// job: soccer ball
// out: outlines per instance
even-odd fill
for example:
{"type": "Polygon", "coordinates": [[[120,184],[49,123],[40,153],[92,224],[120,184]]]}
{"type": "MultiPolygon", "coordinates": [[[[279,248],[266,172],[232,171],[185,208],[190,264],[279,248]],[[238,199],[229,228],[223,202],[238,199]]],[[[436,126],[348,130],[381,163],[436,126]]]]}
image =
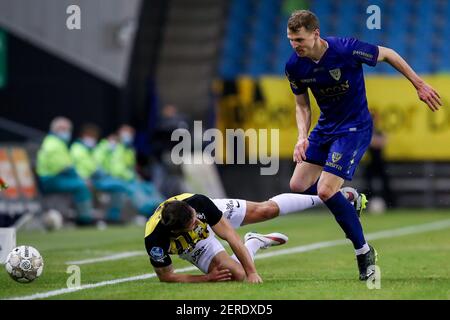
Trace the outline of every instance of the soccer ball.
{"type": "Polygon", "coordinates": [[[42,222],[46,230],[50,231],[57,230],[61,229],[63,225],[63,217],[61,213],[57,210],[53,209],[50,209],[42,215],[42,222]]]}
{"type": "Polygon", "coordinates": [[[386,204],[382,197],[374,197],[369,201],[368,208],[369,212],[373,214],[379,215],[383,214],[386,210],[386,204]]]}
{"type": "Polygon", "coordinates": [[[28,283],[33,281],[41,275],[43,270],[44,264],[43,258],[38,251],[34,248],[30,246],[20,246],[15,248],[9,253],[7,257],[5,266],[6,270],[13,280],[22,283],[28,283]]]}

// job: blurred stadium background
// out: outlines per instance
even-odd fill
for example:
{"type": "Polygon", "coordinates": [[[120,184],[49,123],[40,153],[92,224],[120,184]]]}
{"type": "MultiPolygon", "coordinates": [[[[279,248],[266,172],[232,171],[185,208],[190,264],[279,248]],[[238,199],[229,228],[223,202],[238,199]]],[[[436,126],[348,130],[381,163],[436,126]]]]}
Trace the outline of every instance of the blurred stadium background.
{"type": "MultiPolygon", "coordinates": [[[[134,146],[137,153],[139,171],[146,180],[155,179],[155,168],[162,165],[179,184],[172,186],[157,184],[165,197],[186,186],[196,173],[187,178],[187,170],[174,165],[159,152],[162,144],[169,144],[170,136],[157,136],[164,106],[173,105],[191,127],[193,120],[203,120],[203,128],[280,128],[280,170],[276,176],[260,176],[260,165],[217,165],[220,180],[213,189],[221,190],[223,184],[226,196],[260,200],[277,193],[288,191],[288,182],[294,168],[291,156],[297,133],[295,123],[293,99],[284,76],[284,65],[291,53],[285,30],[288,16],[293,9],[309,8],[320,17],[322,35],[350,36],[395,49],[441,93],[445,108],[433,115],[418,99],[411,85],[386,63],[366,70],[369,107],[376,117],[377,128],[384,134],[383,158],[386,167],[372,166],[370,154],[362,163],[352,184],[373,197],[383,197],[388,207],[419,208],[448,208],[450,203],[450,112],[448,108],[450,97],[450,44],[447,40],[450,29],[450,3],[446,0],[383,1],[305,0],[88,0],[68,1],[64,0],[12,1],[0,0],[0,147],[1,174],[14,188],[0,195],[2,214],[15,214],[29,210],[42,211],[60,201],[41,194],[34,171],[37,150],[53,118],[62,114],[74,122],[74,138],[83,123],[89,122],[99,125],[105,137],[125,122],[137,128],[134,146]],[[65,9],[74,3],[81,8],[81,30],[69,30],[65,24],[70,15],[65,9]],[[381,10],[381,29],[369,30],[366,26],[368,5],[378,5],[381,10]],[[376,175],[369,186],[367,172],[376,175]],[[383,173],[388,178],[388,184],[383,184],[383,173]],[[29,161],[31,171],[24,169],[29,161]]],[[[184,191],[206,192],[210,189],[193,184],[184,191]]],[[[316,107],[313,117],[317,119],[316,107]]]]}

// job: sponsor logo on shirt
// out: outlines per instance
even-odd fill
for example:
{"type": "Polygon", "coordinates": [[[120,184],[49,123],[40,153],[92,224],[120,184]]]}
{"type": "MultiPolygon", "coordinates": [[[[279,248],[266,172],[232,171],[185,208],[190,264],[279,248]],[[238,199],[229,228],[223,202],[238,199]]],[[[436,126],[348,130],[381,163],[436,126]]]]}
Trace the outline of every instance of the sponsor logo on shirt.
{"type": "Polygon", "coordinates": [[[206,219],[205,214],[203,213],[196,212],[198,213],[196,214],[198,219],[199,219],[203,221],[207,220],[206,219]]]}
{"type": "Polygon", "coordinates": [[[312,83],[317,82],[316,78],[309,78],[307,79],[300,79],[300,82],[303,83],[312,83]]]}
{"type": "Polygon", "coordinates": [[[344,83],[341,83],[335,86],[324,88],[319,90],[319,93],[324,96],[330,97],[344,94],[349,90],[350,86],[348,80],[344,83]]]}
{"type": "Polygon", "coordinates": [[[326,164],[328,167],[334,168],[340,171],[342,171],[343,166],[342,168],[342,166],[335,163],[334,163],[327,161],[326,164]]]}
{"type": "Polygon", "coordinates": [[[369,60],[373,59],[373,55],[366,52],[355,50],[354,50],[352,54],[355,55],[357,55],[361,57],[369,60]]]}
{"type": "Polygon", "coordinates": [[[155,261],[163,261],[164,257],[164,252],[162,248],[160,247],[153,247],[150,252],[150,254],[151,258],[155,261]]]}
{"type": "Polygon", "coordinates": [[[320,72],[318,71],[323,71],[324,69],[324,67],[317,67],[319,68],[314,68],[313,71],[313,73],[320,72]]]}

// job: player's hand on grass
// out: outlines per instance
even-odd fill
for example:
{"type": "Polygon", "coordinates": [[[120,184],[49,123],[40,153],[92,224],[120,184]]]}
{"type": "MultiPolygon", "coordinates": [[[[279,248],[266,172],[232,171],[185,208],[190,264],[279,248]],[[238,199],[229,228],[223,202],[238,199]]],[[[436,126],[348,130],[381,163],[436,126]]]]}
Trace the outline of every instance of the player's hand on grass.
{"type": "Polygon", "coordinates": [[[293,161],[299,163],[306,159],[306,149],[308,148],[309,144],[309,142],[307,138],[299,138],[296,145],[294,149],[293,157],[293,161]]]}
{"type": "Polygon", "coordinates": [[[252,273],[247,276],[247,282],[252,283],[263,283],[263,281],[261,277],[260,277],[258,273],[252,273]]]}
{"type": "Polygon", "coordinates": [[[232,275],[229,269],[223,269],[219,266],[214,268],[206,275],[207,277],[207,281],[211,282],[226,281],[230,281],[232,276],[232,275]]]}
{"type": "Polygon", "coordinates": [[[420,100],[427,104],[427,105],[433,112],[439,110],[440,106],[442,106],[442,105],[439,94],[435,91],[432,87],[425,83],[422,83],[421,85],[417,87],[417,92],[420,100]]]}

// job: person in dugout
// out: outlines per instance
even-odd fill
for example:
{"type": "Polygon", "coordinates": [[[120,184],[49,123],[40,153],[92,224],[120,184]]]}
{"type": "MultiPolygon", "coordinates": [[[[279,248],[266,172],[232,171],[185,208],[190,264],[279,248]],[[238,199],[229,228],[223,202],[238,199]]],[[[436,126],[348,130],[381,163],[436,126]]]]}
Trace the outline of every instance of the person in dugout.
{"type": "Polygon", "coordinates": [[[136,171],[136,155],[133,147],[134,133],[134,128],[128,125],[122,125],[119,129],[117,135],[113,134],[104,139],[99,143],[94,152],[94,156],[103,171],[107,174],[121,183],[126,190],[127,195],[138,212],[140,214],[144,216],[149,217],[163,200],[162,196],[152,182],[143,180],[136,171]]]}
{"type": "Polygon", "coordinates": [[[71,139],[72,131],[72,124],[70,120],[64,117],[56,117],[51,121],[49,133],[44,139],[38,151],[36,169],[39,182],[43,193],[68,193],[72,195],[75,204],[77,215],[75,222],[79,225],[89,225],[93,223],[92,206],[92,195],[86,182],[76,171],[69,150],[69,143],[71,139]]]}
{"type": "Polygon", "coordinates": [[[128,191],[127,186],[123,181],[113,177],[104,171],[94,157],[94,153],[100,134],[100,129],[94,124],[86,124],[82,126],[79,138],[71,145],[70,152],[72,158],[77,172],[86,182],[90,186],[92,186],[95,190],[107,193],[110,197],[109,206],[107,210],[105,219],[107,223],[115,224],[122,223],[121,218],[121,212],[124,205],[125,196],[128,191]]]}

